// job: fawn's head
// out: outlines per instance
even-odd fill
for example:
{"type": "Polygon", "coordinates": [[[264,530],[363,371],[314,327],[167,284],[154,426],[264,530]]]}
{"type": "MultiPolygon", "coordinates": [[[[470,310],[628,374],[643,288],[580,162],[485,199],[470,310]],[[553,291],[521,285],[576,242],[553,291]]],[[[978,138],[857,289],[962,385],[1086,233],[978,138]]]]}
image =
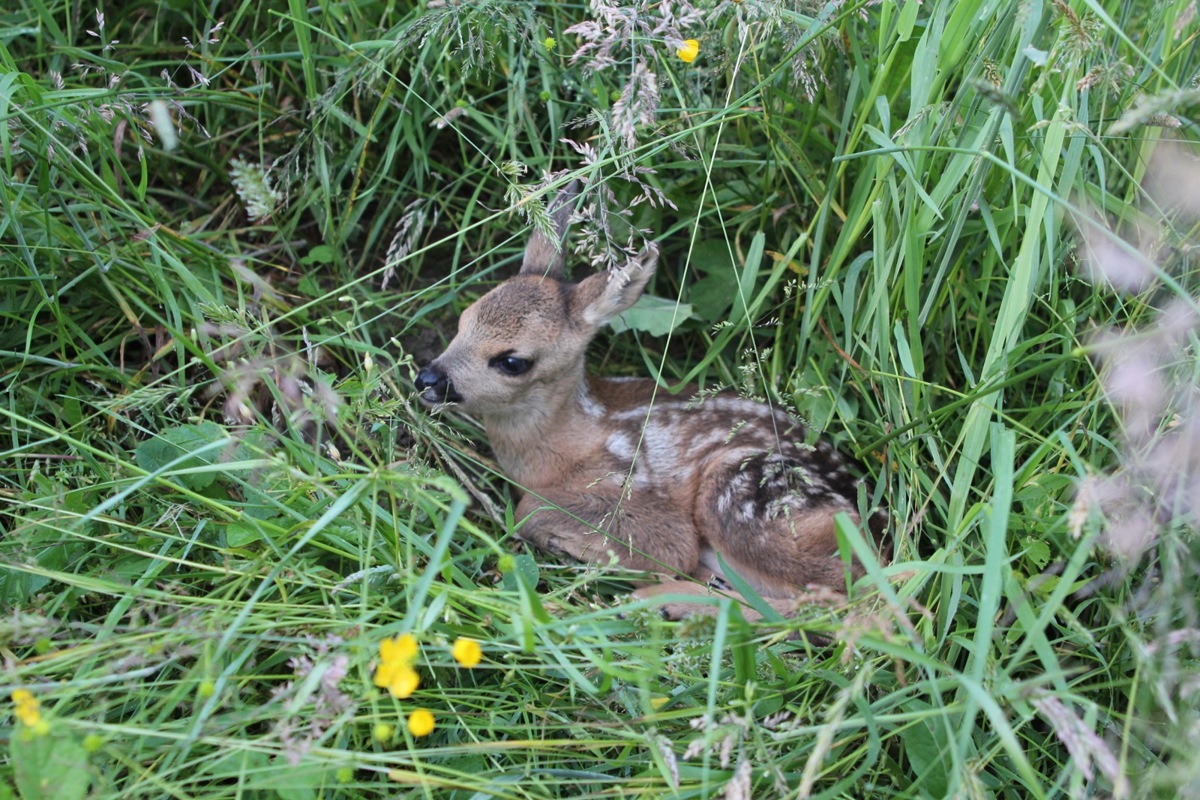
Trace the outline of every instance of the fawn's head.
{"type": "Polygon", "coordinates": [[[555,237],[535,231],[527,247],[520,273],[484,295],[461,314],[456,335],[444,353],[420,370],[415,383],[423,403],[435,407],[453,403],[468,412],[490,417],[550,413],[553,408],[574,396],[584,376],[585,349],[602,326],[634,304],[657,266],[657,249],[653,244],[620,269],[591,275],[577,284],[568,283],[565,276],[565,237],[578,187],[574,182],[556,196],[551,211],[555,237]]]}

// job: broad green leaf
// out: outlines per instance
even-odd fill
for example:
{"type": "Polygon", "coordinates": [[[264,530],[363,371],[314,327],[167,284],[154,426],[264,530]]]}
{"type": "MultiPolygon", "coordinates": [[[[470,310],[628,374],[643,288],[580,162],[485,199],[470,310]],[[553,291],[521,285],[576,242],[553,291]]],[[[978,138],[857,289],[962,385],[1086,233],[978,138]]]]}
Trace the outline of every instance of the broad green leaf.
{"type": "Polygon", "coordinates": [[[614,331],[634,330],[645,332],[654,336],[663,336],[673,331],[692,316],[692,305],[650,295],[643,295],[632,308],[614,318],[610,323],[614,331]]]}
{"type": "Polygon", "coordinates": [[[179,462],[181,457],[226,438],[228,434],[222,427],[210,421],[168,428],[154,438],[140,444],[135,453],[135,460],[138,466],[150,472],[157,472],[171,465],[171,476],[184,486],[197,491],[207,488],[216,479],[218,472],[214,470],[176,474],[180,471],[217,464],[219,451],[211,449],[179,462]]]}
{"type": "Polygon", "coordinates": [[[91,780],[87,754],[81,743],[68,733],[53,731],[38,736],[25,727],[13,731],[10,744],[10,751],[14,768],[17,789],[22,800],[77,800],[86,796],[91,780]]]}

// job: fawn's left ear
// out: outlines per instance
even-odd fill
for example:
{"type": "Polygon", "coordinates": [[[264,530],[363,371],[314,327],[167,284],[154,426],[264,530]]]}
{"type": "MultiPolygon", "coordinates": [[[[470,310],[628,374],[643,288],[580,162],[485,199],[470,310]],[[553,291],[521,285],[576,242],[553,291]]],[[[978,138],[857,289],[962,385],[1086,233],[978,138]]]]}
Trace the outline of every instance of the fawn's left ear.
{"type": "Polygon", "coordinates": [[[657,244],[651,243],[640,253],[619,269],[595,274],[587,278],[575,287],[575,296],[573,304],[584,322],[597,329],[608,323],[611,319],[634,305],[656,268],[658,257],[657,244]]]}
{"type": "Polygon", "coordinates": [[[575,209],[575,202],[580,190],[580,181],[572,180],[568,185],[561,189],[550,204],[549,211],[553,233],[553,237],[540,230],[535,230],[527,244],[520,273],[546,276],[565,281],[566,236],[571,216],[575,209]]]}

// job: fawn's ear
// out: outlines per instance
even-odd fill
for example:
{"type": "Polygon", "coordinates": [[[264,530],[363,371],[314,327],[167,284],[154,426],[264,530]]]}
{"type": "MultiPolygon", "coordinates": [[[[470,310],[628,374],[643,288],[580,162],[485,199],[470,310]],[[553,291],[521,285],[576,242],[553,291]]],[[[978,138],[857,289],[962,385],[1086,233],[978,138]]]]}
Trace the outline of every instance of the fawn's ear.
{"type": "Polygon", "coordinates": [[[615,317],[635,304],[656,268],[658,256],[657,244],[651,243],[640,253],[619,269],[594,274],[576,286],[572,304],[578,314],[586,324],[598,329],[615,317]]]}
{"type": "Polygon", "coordinates": [[[580,184],[579,180],[573,180],[556,195],[548,208],[554,233],[552,237],[542,230],[535,230],[528,242],[519,274],[541,275],[565,281],[566,236],[571,214],[574,210],[575,201],[579,193],[580,184]]]}

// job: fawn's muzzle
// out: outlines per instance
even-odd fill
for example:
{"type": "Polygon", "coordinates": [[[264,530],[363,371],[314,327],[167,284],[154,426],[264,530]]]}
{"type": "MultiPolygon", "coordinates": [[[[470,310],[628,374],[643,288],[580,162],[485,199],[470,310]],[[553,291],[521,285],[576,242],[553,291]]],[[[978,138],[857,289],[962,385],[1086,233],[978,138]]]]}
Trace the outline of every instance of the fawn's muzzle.
{"type": "Polygon", "coordinates": [[[461,402],[462,398],[455,390],[449,378],[442,372],[431,365],[428,365],[420,369],[414,383],[416,388],[420,393],[421,402],[432,405],[461,402]]]}

